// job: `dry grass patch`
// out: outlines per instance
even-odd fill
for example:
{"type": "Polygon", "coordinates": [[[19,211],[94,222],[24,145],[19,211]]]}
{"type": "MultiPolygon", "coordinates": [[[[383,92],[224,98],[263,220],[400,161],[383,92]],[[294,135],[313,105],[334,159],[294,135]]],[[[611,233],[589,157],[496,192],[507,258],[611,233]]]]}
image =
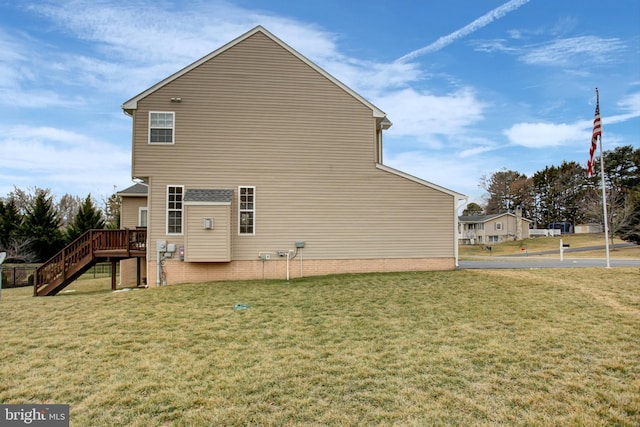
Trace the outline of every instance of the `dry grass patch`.
{"type": "Polygon", "coordinates": [[[640,421],[640,310],[638,269],[573,269],[569,270],[528,270],[464,271],[333,276],[290,281],[260,281],[183,285],[111,294],[108,280],[78,282],[75,292],[54,297],[32,298],[29,289],[3,290],[1,307],[0,400],[4,403],[70,403],[72,425],[179,425],[494,425],[638,425],[640,421]],[[246,310],[232,310],[236,304],[249,304],[246,310]]]}
{"type": "MultiPolygon", "coordinates": [[[[580,252],[565,252],[565,258],[605,258],[605,246],[604,233],[595,233],[593,234],[571,234],[553,237],[538,237],[526,239],[519,241],[513,241],[491,244],[491,251],[488,250],[486,245],[477,244],[475,245],[460,245],[459,249],[461,258],[471,258],[481,256],[495,256],[524,255],[523,247],[527,249],[528,253],[533,253],[549,251],[554,251],[557,253],[550,255],[545,255],[549,257],[558,257],[559,253],[560,239],[565,244],[569,244],[571,249],[599,246],[603,247],[602,249],[580,252]]],[[[625,258],[640,259],[640,246],[637,245],[623,248],[614,248],[612,244],[628,243],[616,238],[609,242],[611,246],[609,255],[613,258],[625,258]]]]}

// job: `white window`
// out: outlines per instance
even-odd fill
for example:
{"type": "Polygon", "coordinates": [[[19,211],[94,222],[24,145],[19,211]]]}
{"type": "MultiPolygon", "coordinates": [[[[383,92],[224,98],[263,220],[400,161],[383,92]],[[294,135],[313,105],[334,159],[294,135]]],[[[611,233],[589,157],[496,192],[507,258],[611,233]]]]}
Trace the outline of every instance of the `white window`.
{"type": "Polygon", "coordinates": [[[167,234],[182,234],[183,224],[183,202],[184,186],[170,185],[167,188],[167,234]]]}
{"type": "Polygon", "coordinates": [[[239,234],[244,235],[255,235],[255,187],[251,186],[241,186],[238,191],[239,221],[239,234]]]}
{"type": "Polygon", "coordinates": [[[488,242],[491,243],[495,243],[499,242],[499,236],[488,236],[488,242]]]}
{"type": "Polygon", "coordinates": [[[174,144],[174,112],[149,112],[149,144],[174,144]]]}
{"type": "Polygon", "coordinates": [[[496,222],[495,225],[495,229],[497,230],[501,230],[503,229],[503,225],[502,222],[496,222]]]}
{"type": "Polygon", "coordinates": [[[140,207],[139,209],[138,226],[141,227],[147,227],[148,225],[148,208],[146,207],[140,207]]]}

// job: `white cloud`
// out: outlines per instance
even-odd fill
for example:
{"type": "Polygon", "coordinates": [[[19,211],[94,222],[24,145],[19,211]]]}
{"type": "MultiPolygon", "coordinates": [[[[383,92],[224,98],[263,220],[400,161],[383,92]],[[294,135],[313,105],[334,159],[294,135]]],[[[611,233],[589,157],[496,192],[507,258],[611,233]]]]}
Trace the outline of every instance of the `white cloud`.
{"type": "Polygon", "coordinates": [[[471,201],[480,201],[484,192],[479,187],[479,177],[483,175],[487,167],[498,167],[476,158],[471,160],[462,160],[454,157],[445,149],[444,152],[432,151],[411,151],[386,156],[385,163],[389,166],[438,185],[463,194],[469,197],[471,201]]]}
{"type": "MultiPolygon", "coordinates": [[[[417,78],[416,66],[408,64],[377,64],[348,58],[340,54],[336,45],[337,36],[321,29],[317,25],[304,23],[258,11],[245,9],[223,2],[188,4],[178,13],[157,3],[117,5],[111,3],[77,0],[63,4],[46,3],[32,6],[31,10],[52,20],[65,31],[70,31],[81,39],[90,41],[95,50],[86,55],[60,54],[55,57],[56,75],[64,76],[75,75],[75,80],[68,80],[67,84],[81,84],[98,89],[106,87],[129,94],[140,91],[220,47],[257,25],[263,25],[284,41],[322,67],[330,69],[335,76],[349,86],[357,82],[365,83],[368,89],[373,90],[385,84],[400,85],[417,78]]],[[[48,68],[53,68],[51,64],[42,64],[48,68]]]]}
{"type": "Polygon", "coordinates": [[[476,46],[475,49],[477,51],[489,53],[496,52],[503,52],[508,53],[517,52],[517,48],[507,46],[506,40],[502,39],[495,39],[491,40],[482,40],[472,43],[476,46]]]}
{"type": "Polygon", "coordinates": [[[463,150],[459,153],[459,157],[462,158],[467,158],[471,157],[471,158],[475,157],[480,154],[496,150],[497,149],[495,146],[491,145],[482,145],[480,146],[479,146],[463,150]]]}
{"type": "Polygon", "coordinates": [[[464,88],[445,96],[438,96],[427,92],[414,89],[406,89],[390,92],[375,99],[376,105],[383,105],[390,118],[394,124],[389,131],[389,135],[399,136],[404,135],[416,136],[427,141],[435,135],[446,135],[451,136],[467,132],[469,126],[483,119],[483,111],[486,105],[479,101],[471,89],[464,88]]]}
{"type": "Polygon", "coordinates": [[[625,49],[624,42],[616,38],[605,39],[594,36],[583,36],[570,38],[559,39],[530,49],[519,58],[527,64],[558,66],[573,66],[581,64],[604,64],[614,62],[618,53],[625,49]]]}
{"type": "Polygon", "coordinates": [[[582,122],[575,124],[533,123],[518,123],[503,132],[512,144],[518,145],[530,148],[543,148],[559,146],[578,141],[587,141],[589,137],[588,131],[585,130],[585,126],[590,122],[582,122]]]}
{"type": "MultiPolygon", "coordinates": [[[[581,120],[573,123],[553,123],[543,122],[531,123],[527,122],[515,124],[502,132],[507,137],[511,144],[532,148],[542,148],[562,146],[574,143],[579,143],[590,140],[593,124],[592,120],[581,120]]],[[[640,117],[640,93],[633,93],[618,101],[617,106],[625,113],[608,115],[601,109],[603,132],[608,132],[607,125],[622,123],[640,117]]]]}
{"type": "Polygon", "coordinates": [[[618,107],[627,112],[636,116],[640,116],[640,92],[639,92],[628,95],[622,99],[617,102],[618,107]]]}
{"type": "Polygon", "coordinates": [[[129,182],[131,156],[129,151],[110,143],[105,142],[96,138],[59,128],[49,127],[14,126],[6,129],[0,139],[0,169],[4,173],[3,185],[11,188],[16,185],[51,187],[56,194],[65,194],[67,188],[85,188],[87,193],[96,189],[109,191],[104,182],[123,183],[129,182]],[[20,172],[12,175],[16,171],[20,172]]]}

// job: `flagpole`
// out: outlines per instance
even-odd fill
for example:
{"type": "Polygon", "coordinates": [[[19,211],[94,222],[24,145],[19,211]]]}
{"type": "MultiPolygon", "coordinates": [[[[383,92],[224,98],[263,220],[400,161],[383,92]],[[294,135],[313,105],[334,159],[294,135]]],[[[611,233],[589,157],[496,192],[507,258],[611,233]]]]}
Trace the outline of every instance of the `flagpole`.
{"type": "MultiPolygon", "coordinates": [[[[606,268],[610,268],[609,236],[608,217],[607,203],[606,196],[605,176],[604,169],[604,160],[602,144],[602,133],[600,133],[599,138],[600,160],[601,177],[602,195],[603,206],[604,224],[605,241],[606,261],[606,268]]],[[[599,107],[599,93],[596,87],[596,96],[597,104],[599,107]]]]}

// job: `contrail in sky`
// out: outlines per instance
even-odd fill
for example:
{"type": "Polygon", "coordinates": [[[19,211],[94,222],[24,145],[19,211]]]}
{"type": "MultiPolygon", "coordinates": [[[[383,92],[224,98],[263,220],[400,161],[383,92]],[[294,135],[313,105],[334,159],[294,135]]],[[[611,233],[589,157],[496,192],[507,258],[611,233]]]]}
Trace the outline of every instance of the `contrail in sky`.
{"type": "Polygon", "coordinates": [[[397,59],[393,62],[405,62],[425,54],[437,51],[459,39],[484,27],[493,21],[501,18],[508,13],[519,8],[531,0],[511,0],[506,3],[494,9],[460,29],[450,34],[441,37],[429,45],[411,52],[397,59]]]}

